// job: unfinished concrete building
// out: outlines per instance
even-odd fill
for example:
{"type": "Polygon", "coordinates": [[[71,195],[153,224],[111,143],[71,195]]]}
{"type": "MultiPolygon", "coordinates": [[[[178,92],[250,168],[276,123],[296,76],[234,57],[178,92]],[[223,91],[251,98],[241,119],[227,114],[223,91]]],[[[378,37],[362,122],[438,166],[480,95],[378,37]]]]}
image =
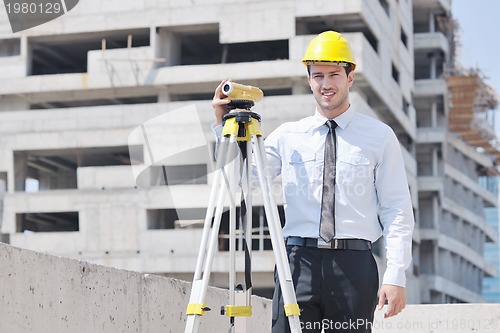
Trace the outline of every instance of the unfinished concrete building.
{"type": "MultiPolygon", "coordinates": [[[[12,245],[117,267],[191,280],[202,230],[196,221],[203,220],[210,187],[213,141],[210,125],[213,120],[210,100],[217,83],[226,78],[261,87],[267,97],[253,108],[263,116],[263,131],[267,134],[283,122],[300,118],[313,113],[314,104],[300,60],[309,41],[319,32],[330,29],[344,33],[353,46],[357,63],[355,83],[350,96],[354,108],[384,121],[394,129],[400,141],[418,224],[414,237],[414,261],[408,272],[409,302],[481,301],[481,278],[495,273],[482,257],[482,244],[496,239],[480,211],[485,206],[496,206],[493,194],[478,184],[478,170],[484,175],[494,168],[488,151],[478,152],[476,147],[448,129],[450,114],[448,86],[442,69],[448,62],[450,36],[439,29],[438,17],[449,17],[450,0],[380,0],[296,1],[272,0],[261,2],[227,0],[165,1],[85,0],[63,17],[33,29],[12,35],[5,12],[0,18],[0,178],[6,183],[2,230],[4,239],[12,245]],[[150,120],[182,110],[155,128],[163,134],[159,152],[175,152],[194,136],[208,138],[206,154],[173,154],[152,166],[148,144],[130,134],[150,120]],[[131,164],[144,166],[140,185],[134,179],[131,164]]],[[[253,285],[261,295],[271,295],[274,263],[260,197],[255,196],[253,214],[254,228],[253,285]]],[[[212,284],[227,287],[228,258],[223,233],[213,269],[212,284]]],[[[385,269],[381,244],[376,248],[381,270],[385,269]]],[[[280,205],[282,195],[275,193],[280,205]]]]}
{"type": "Polygon", "coordinates": [[[417,151],[419,198],[420,269],[419,274],[422,302],[429,303],[482,302],[482,278],[496,275],[495,267],[483,257],[484,245],[488,242],[496,242],[498,238],[496,231],[486,223],[484,208],[497,207],[498,183],[498,170],[497,165],[499,154],[494,128],[493,117],[497,104],[495,94],[485,84],[479,73],[468,72],[460,68],[454,59],[456,46],[456,23],[449,15],[450,3],[446,1],[414,1],[415,90],[414,95],[414,104],[417,111],[417,151]]]}

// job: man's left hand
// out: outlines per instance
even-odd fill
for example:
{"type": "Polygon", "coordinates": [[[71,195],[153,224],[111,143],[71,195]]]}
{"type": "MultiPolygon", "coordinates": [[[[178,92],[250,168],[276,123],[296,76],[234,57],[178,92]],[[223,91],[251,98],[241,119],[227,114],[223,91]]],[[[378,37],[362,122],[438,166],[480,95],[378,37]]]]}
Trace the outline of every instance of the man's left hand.
{"type": "Polygon", "coordinates": [[[387,299],[388,305],[387,311],[384,314],[384,318],[387,318],[396,315],[402,311],[405,307],[406,303],[406,291],[404,287],[397,286],[393,285],[383,284],[381,287],[379,296],[378,309],[382,309],[387,299]]]}

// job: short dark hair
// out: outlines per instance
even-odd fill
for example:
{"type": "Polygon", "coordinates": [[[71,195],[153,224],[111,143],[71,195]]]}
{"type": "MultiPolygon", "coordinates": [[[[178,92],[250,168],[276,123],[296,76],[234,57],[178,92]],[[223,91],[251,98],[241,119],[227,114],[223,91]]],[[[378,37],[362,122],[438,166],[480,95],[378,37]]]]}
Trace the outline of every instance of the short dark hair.
{"type": "MultiPolygon", "coordinates": [[[[344,67],[346,74],[346,76],[350,74],[349,73],[353,70],[353,64],[349,63],[346,63],[346,67],[345,65],[344,67]]],[[[311,64],[307,64],[307,69],[309,77],[310,75],[310,68],[311,64]]]]}

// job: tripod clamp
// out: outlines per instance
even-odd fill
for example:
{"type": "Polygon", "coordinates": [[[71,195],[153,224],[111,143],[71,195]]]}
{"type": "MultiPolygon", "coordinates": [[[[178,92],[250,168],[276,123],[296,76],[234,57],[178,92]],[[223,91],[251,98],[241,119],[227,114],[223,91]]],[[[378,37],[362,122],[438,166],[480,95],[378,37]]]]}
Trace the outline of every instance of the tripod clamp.
{"type": "Polygon", "coordinates": [[[247,110],[243,110],[239,109],[226,114],[223,118],[223,125],[222,136],[228,137],[233,134],[237,136],[237,141],[251,141],[251,135],[262,136],[261,126],[260,125],[261,119],[260,115],[254,112],[247,110]]]}

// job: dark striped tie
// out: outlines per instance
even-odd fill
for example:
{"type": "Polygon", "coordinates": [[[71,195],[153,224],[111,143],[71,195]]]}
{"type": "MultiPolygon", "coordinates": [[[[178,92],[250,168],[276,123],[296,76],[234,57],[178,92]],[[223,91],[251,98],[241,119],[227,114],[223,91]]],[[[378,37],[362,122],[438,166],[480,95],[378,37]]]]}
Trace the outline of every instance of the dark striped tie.
{"type": "Polygon", "coordinates": [[[322,194],[320,229],[320,236],[324,241],[329,242],[334,238],[335,234],[335,188],[336,166],[336,141],[337,141],[335,129],[337,127],[337,123],[332,120],[327,120],[326,125],[330,128],[325,141],[324,158],[323,189],[322,194]]]}

